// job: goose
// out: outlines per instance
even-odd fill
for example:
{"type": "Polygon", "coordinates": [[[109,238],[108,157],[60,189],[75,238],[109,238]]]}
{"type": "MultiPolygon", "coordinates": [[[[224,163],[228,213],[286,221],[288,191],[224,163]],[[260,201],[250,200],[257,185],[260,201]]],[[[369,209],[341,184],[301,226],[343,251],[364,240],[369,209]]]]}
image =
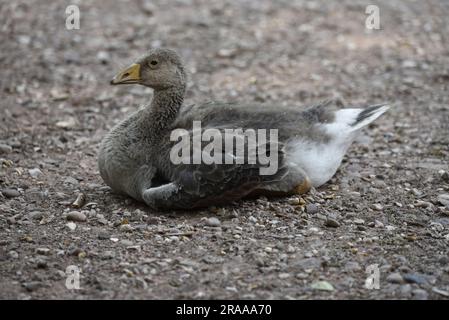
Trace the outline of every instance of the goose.
{"type": "Polygon", "coordinates": [[[213,102],[191,105],[184,105],[187,77],[183,62],[178,54],[171,49],[159,48],[151,50],[115,76],[111,81],[111,85],[138,84],[153,88],[153,96],[150,102],[129,115],[115,126],[102,140],[99,150],[98,164],[101,177],[114,192],[124,194],[144,203],[154,210],[173,210],[225,205],[240,199],[258,195],[275,196],[284,196],[307,193],[312,187],[318,187],[329,181],[336,172],[348,148],[363,128],[390,108],[386,103],[359,108],[339,108],[331,101],[324,102],[305,108],[266,105],[213,102]],[[188,161],[199,147],[202,153],[212,139],[222,143],[220,148],[213,149],[215,159],[228,159],[221,162],[188,161]],[[259,142],[249,138],[249,134],[244,130],[253,130],[259,132],[275,130],[273,134],[259,142]],[[268,174],[262,174],[262,169],[268,169],[268,165],[257,160],[264,155],[276,160],[275,171],[268,174]],[[184,149],[179,149],[180,140],[208,132],[208,137],[201,136],[199,144],[188,138],[182,146],[188,149],[182,156],[175,159],[184,149]],[[237,141],[231,148],[222,148],[228,140],[237,141]],[[247,152],[241,153],[241,146],[248,147],[247,152]],[[224,140],[230,130],[232,139],[224,140]],[[180,132],[179,137],[173,138],[173,132],[180,132]],[[201,124],[201,128],[195,131],[195,124],[201,124]]]}

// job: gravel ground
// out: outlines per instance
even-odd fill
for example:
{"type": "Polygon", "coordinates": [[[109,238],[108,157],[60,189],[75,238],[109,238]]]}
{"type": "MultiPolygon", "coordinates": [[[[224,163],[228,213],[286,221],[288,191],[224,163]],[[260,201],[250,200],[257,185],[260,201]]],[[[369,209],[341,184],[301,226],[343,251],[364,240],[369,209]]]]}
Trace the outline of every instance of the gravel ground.
{"type": "Polygon", "coordinates": [[[116,299],[223,298],[266,299],[448,299],[449,295],[449,146],[449,45],[449,3],[442,1],[375,1],[380,9],[381,30],[365,29],[365,7],[373,1],[209,1],[203,0],[153,1],[76,1],[81,11],[81,30],[65,30],[65,1],[36,0],[1,3],[0,63],[2,67],[0,112],[0,297],[6,299],[116,299]],[[350,150],[336,176],[324,186],[300,198],[258,199],[192,212],[153,212],[132,200],[112,194],[99,177],[96,161],[99,141],[112,126],[151,97],[151,89],[133,86],[109,87],[113,74],[151,47],[172,47],[184,57],[190,76],[187,104],[211,99],[290,104],[298,107],[333,97],[343,105],[391,102],[395,107],[365,130],[350,150]],[[70,290],[65,287],[67,266],[81,268],[80,290],[70,290]],[[379,289],[365,289],[366,267],[379,266],[379,289]]]}

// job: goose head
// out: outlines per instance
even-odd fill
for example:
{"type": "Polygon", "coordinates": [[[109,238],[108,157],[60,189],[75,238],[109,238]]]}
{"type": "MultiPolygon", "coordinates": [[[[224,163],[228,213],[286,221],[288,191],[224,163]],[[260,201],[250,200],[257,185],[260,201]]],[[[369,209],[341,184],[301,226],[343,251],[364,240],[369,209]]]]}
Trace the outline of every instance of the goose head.
{"type": "Polygon", "coordinates": [[[115,76],[111,81],[111,85],[126,84],[140,84],[154,89],[155,90],[162,90],[174,88],[184,88],[186,84],[186,76],[183,64],[181,59],[175,51],[168,49],[152,49],[129,66],[117,74],[115,76]]]}

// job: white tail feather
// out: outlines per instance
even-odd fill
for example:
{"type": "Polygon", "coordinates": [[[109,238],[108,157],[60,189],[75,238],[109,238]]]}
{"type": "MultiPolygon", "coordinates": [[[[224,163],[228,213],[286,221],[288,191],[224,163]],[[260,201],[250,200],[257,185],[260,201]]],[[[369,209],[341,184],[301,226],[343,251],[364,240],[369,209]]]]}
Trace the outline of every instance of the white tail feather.
{"type": "Polygon", "coordinates": [[[358,130],[362,128],[372,122],[389,109],[389,106],[385,104],[379,105],[370,106],[366,108],[352,108],[342,109],[335,112],[335,119],[332,123],[326,124],[326,128],[328,133],[334,136],[344,136],[344,133],[350,133],[358,130]]]}
{"type": "Polygon", "coordinates": [[[351,126],[353,131],[358,130],[362,128],[375,120],[381,115],[387,111],[390,107],[389,105],[384,104],[382,105],[377,105],[368,107],[362,110],[358,115],[356,119],[357,120],[353,122],[351,126]]]}

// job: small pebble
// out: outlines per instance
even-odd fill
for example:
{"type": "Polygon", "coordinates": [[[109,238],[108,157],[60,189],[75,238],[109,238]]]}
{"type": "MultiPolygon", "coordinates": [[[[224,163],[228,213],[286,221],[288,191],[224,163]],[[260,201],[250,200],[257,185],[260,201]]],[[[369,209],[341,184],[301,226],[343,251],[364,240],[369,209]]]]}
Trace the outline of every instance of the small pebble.
{"type": "Polygon", "coordinates": [[[109,239],[109,235],[108,232],[107,232],[104,230],[100,230],[98,233],[97,237],[99,237],[97,238],[101,240],[105,240],[109,239]]]}
{"type": "Polygon", "coordinates": [[[399,289],[400,295],[403,297],[409,297],[411,294],[412,288],[410,284],[404,284],[406,285],[401,285],[401,287],[399,289]]]}
{"type": "Polygon", "coordinates": [[[34,169],[29,169],[28,171],[31,177],[36,178],[42,174],[42,171],[41,170],[37,168],[32,168],[34,169]]]}
{"type": "Polygon", "coordinates": [[[125,239],[121,240],[120,243],[124,246],[128,246],[126,247],[131,246],[133,245],[133,242],[129,240],[125,239]]]}
{"type": "Polygon", "coordinates": [[[303,279],[307,279],[308,277],[309,276],[305,273],[297,273],[295,276],[295,278],[303,280],[303,279]]]}
{"type": "Polygon", "coordinates": [[[376,228],[383,228],[384,226],[384,225],[381,221],[377,220],[375,220],[374,225],[376,228]]]}
{"type": "Polygon", "coordinates": [[[234,56],[237,52],[236,50],[232,49],[222,48],[217,52],[217,56],[221,58],[230,58],[234,56]]]}
{"type": "Polygon", "coordinates": [[[16,259],[20,256],[19,255],[16,251],[12,250],[8,252],[8,256],[12,259],[16,259]]]}
{"type": "Polygon", "coordinates": [[[17,222],[14,216],[13,217],[9,217],[7,218],[7,222],[12,225],[13,225],[17,222]]]}
{"type": "Polygon", "coordinates": [[[31,282],[23,283],[23,287],[29,292],[34,291],[42,287],[42,283],[37,281],[33,281],[31,282]]]}
{"type": "Polygon", "coordinates": [[[143,12],[150,16],[154,15],[155,12],[157,12],[157,7],[149,1],[147,0],[142,2],[142,6],[141,7],[143,12]]]}
{"type": "Polygon", "coordinates": [[[36,259],[36,267],[39,269],[46,269],[48,266],[47,260],[43,257],[40,257],[36,259]]]}
{"type": "Polygon", "coordinates": [[[41,219],[44,215],[44,213],[40,211],[33,211],[28,214],[29,218],[29,219],[33,220],[37,220],[41,219]]]}
{"type": "Polygon", "coordinates": [[[310,203],[312,204],[307,204],[306,209],[307,214],[314,214],[318,212],[318,206],[315,204],[310,203]]]}
{"type": "Polygon", "coordinates": [[[426,300],[428,299],[428,295],[427,291],[426,291],[422,289],[416,289],[412,291],[413,298],[417,300],[426,300]]]}
{"type": "Polygon", "coordinates": [[[258,221],[258,219],[253,216],[250,216],[248,219],[249,221],[253,223],[257,223],[258,221]]]}
{"type": "Polygon", "coordinates": [[[383,206],[379,204],[374,204],[373,203],[372,208],[377,211],[381,211],[383,210],[383,206]]]}
{"type": "Polygon", "coordinates": [[[449,194],[441,194],[439,195],[438,196],[438,202],[443,205],[447,208],[449,209],[449,194]]]}
{"type": "Polygon", "coordinates": [[[108,52],[104,51],[99,51],[96,56],[99,61],[104,64],[107,64],[109,62],[110,58],[110,56],[108,52]]]}
{"type": "Polygon", "coordinates": [[[218,218],[214,217],[211,217],[205,220],[205,225],[212,227],[219,227],[221,224],[220,220],[218,218]]]}
{"type": "Polygon", "coordinates": [[[340,223],[336,220],[330,217],[328,217],[325,222],[325,226],[333,228],[338,228],[340,225],[340,223]]]}
{"type": "Polygon", "coordinates": [[[299,198],[293,198],[288,200],[288,204],[293,205],[299,205],[300,203],[300,202],[299,198]]]}
{"type": "Polygon", "coordinates": [[[78,222],[85,222],[87,220],[86,215],[80,212],[74,211],[67,213],[67,220],[78,222]]]}
{"type": "Polygon", "coordinates": [[[362,269],[359,263],[355,261],[348,261],[345,266],[345,270],[349,272],[351,272],[358,271],[362,269]]]}
{"type": "Polygon", "coordinates": [[[77,226],[76,223],[72,222],[69,222],[65,225],[67,226],[69,230],[73,231],[75,230],[77,226]]]}
{"type": "Polygon", "coordinates": [[[333,291],[334,289],[334,288],[331,283],[330,283],[326,281],[320,281],[313,283],[311,286],[312,289],[323,291],[333,291]]]}
{"type": "Polygon", "coordinates": [[[449,291],[445,291],[437,288],[436,287],[432,288],[432,290],[433,292],[445,297],[449,297],[449,291]]]}
{"type": "Polygon", "coordinates": [[[84,252],[83,249],[82,249],[78,247],[73,247],[68,250],[67,254],[71,256],[79,256],[80,253],[84,252]]]}
{"type": "Polygon", "coordinates": [[[408,283],[424,284],[428,282],[426,277],[422,275],[418,274],[405,274],[403,278],[408,283]]]}
{"type": "Polygon", "coordinates": [[[387,276],[386,280],[391,283],[402,283],[404,279],[400,273],[392,273],[387,276]]]}
{"type": "Polygon", "coordinates": [[[0,154],[4,154],[11,153],[13,149],[11,146],[4,144],[0,144],[0,154]]]}
{"type": "Polygon", "coordinates": [[[66,180],[65,178],[64,183],[68,184],[77,185],[79,184],[78,180],[72,177],[66,177],[66,180]]]}
{"type": "Polygon", "coordinates": [[[115,258],[115,253],[113,251],[107,250],[106,252],[105,250],[102,256],[103,259],[110,259],[115,258]]]}
{"type": "Polygon", "coordinates": [[[442,180],[448,182],[449,182],[449,172],[447,172],[443,170],[442,170],[439,172],[442,180]]]}
{"type": "Polygon", "coordinates": [[[37,248],[36,251],[37,254],[42,255],[48,255],[50,253],[50,249],[49,248],[45,248],[41,247],[42,248],[37,248]]]}
{"type": "Polygon", "coordinates": [[[20,195],[19,191],[18,191],[14,189],[5,189],[0,192],[4,195],[4,196],[8,198],[12,198],[20,196],[20,195]]]}
{"type": "Polygon", "coordinates": [[[119,231],[126,232],[130,232],[134,231],[134,229],[131,225],[127,224],[122,224],[124,225],[120,225],[119,229],[121,230],[119,231]]]}

